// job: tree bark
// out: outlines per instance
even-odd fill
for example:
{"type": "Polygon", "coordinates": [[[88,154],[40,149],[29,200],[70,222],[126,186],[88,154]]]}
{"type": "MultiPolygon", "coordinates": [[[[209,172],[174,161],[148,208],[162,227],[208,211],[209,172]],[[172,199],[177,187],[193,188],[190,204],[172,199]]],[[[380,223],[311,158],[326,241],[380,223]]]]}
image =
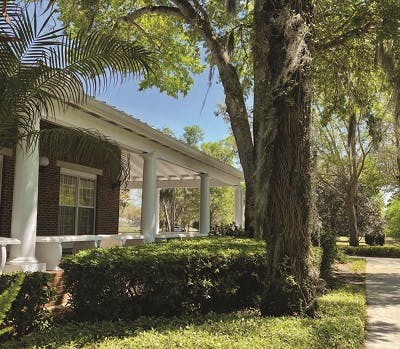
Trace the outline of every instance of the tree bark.
{"type": "Polygon", "coordinates": [[[350,237],[349,242],[349,246],[359,246],[359,236],[357,218],[356,203],[356,199],[357,187],[355,183],[350,183],[348,191],[346,197],[346,209],[348,222],[349,236],[350,237]]]}
{"type": "Polygon", "coordinates": [[[397,169],[396,178],[400,186],[400,85],[396,85],[395,90],[395,108],[393,122],[394,134],[395,136],[396,154],[397,169]]]}
{"type": "Polygon", "coordinates": [[[358,185],[358,168],[357,164],[356,139],[356,130],[357,126],[356,113],[352,113],[349,118],[348,131],[349,163],[350,167],[349,171],[350,175],[348,187],[348,190],[346,194],[346,207],[348,223],[349,235],[349,242],[350,246],[358,246],[359,242],[359,236],[357,220],[356,201],[357,197],[358,185]]]}
{"type": "Polygon", "coordinates": [[[310,50],[309,45],[309,26],[312,16],[312,7],[311,0],[256,0],[254,15],[254,61],[255,79],[254,116],[259,128],[258,139],[256,183],[255,197],[256,207],[256,225],[259,235],[265,237],[267,244],[267,264],[266,287],[261,308],[263,315],[274,315],[312,313],[314,308],[316,278],[309,259],[310,249],[312,202],[311,178],[312,174],[312,161],[310,144],[311,118],[309,79],[310,50]]]}

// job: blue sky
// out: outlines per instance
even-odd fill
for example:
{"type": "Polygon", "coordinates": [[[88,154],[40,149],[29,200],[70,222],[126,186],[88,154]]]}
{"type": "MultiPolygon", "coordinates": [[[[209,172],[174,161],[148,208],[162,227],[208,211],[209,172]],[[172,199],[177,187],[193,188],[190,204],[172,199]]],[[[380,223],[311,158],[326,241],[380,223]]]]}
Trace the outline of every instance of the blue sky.
{"type": "Polygon", "coordinates": [[[186,97],[181,96],[177,99],[170,97],[154,88],[143,91],[138,91],[137,81],[129,81],[120,86],[108,90],[102,95],[98,96],[99,99],[118,108],[158,129],[165,127],[171,128],[178,137],[182,135],[184,127],[188,125],[198,125],[203,129],[205,136],[204,141],[217,141],[229,135],[229,127],[221,118],[214,115],[214,111],[217,110],[217,103],[224,103],[224,96],[221,84],[213,82],[207,97],[204,108],[201,112],[201,108],[208,88],[208,73],[207,71],[202,74],[195,76],[195,83],[186,97]]]}
{"type": "MultiPolygon", "coordinates": [[[[168,96],[164,93],[160,93],[156,88],[150,89],[143,91],[138,91],[138,81],[132,80],[126,82],[118,87],[110,88],[102,95],[97,96],[97,98],[147,123],[151,126],[160,129],[166,127],[170,127],[178,138],[183,134],[183,127],[190,125],[199,125],[204,132],[204,142],[217,141],[229,135],[229,126],[221,118],[214,115],[218,103],[224,103],[225,98],[221,84],[215,83],[218,79],[215,73],[214,79],[206,100],[203,110],[201,111],[202,106],[208,87],[208,79],[209,73],[207,69],[203,74],[194,76],[195,82],[191,90],[186,97],[181,96],[177,99],[168,96]]],[[[30,11],[34,7],[29,7],[30,11]]]]}

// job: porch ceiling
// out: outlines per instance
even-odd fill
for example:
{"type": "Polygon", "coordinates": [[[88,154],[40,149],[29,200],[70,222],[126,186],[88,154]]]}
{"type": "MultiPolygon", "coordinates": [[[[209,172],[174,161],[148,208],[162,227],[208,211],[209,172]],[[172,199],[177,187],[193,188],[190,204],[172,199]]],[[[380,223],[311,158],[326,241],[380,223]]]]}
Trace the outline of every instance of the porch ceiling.
{"type": "MultiPolygon", "coordinates": [[[[194,171],[171,163],[161,159],[157,159],[157,186],[160,188],[200,187],[200,174],[194,171]]],[[[143,165],[144,161],[141,155],[134,153],[129,153],[130,163],[130,181],[128,184],[128,189],[138,189],[142,188],[143,176],[143,165]]],[[[228,184],[214,178],[210,178],[210,186],[223,186],[228,184]]]]}

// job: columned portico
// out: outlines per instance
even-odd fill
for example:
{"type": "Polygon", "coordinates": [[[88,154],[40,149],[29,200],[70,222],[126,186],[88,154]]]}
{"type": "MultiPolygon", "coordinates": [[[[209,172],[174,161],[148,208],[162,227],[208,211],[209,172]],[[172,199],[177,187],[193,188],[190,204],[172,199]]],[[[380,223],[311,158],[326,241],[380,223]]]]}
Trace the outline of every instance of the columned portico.
{"type": "Polygon", "coordinates": [[[243,191],[241,187],[236,185],[234,193],[234,222],[237,226],[242,228],[244,227],[244,223],[243,198],[243,191]]]}
{"type": "Polygon", "coordinates": [[[152,242],[155,240],[157,229],[157,216],[156,212],[157,200],[157,181],[156,166],[157,161],[153,153],[146,153],[142,155],[144,160],[143,167],[143,175],[142,198],[141,228],[142,233],[146,242],[152,242]]]}
{"type": "MultiPolygon", "coordinates": [[[[9,270],[27,270],[34,271],[38,269],[38,262],[35,256],[36,233],[37,223],[38,195],[39,163],[39,145],[37,143],[27,150],[26,140],[22,140],[20,144],[16,147],[15,156],[15,167],[13,196],[11,226],[11,237],[17,239],[22,243],[19,245],[10,245],[10,257],[6,268],[9,270]]],[[[39,129],[39,121],[36,128],[39,129]]]]}
{"type": "Polygon", "coordinates": [[[203,173],[199,175],[201,179],[200,186],[200,234],[209,234],[210,230],[210,187],[209,174],[203,173]]]}

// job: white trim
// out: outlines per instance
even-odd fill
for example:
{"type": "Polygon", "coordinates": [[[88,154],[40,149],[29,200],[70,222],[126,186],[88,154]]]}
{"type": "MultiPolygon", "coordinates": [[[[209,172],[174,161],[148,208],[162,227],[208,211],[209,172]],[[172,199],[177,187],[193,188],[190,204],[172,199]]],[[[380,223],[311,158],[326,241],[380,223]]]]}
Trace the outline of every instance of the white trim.
{"type": "MultiPolygon", "coordinates": [[[[65,205],[58,203],[58,207],[60,211],[60,207],[71,207],[75,208],[75,220],[74,235],[80,235],[78,231],[79,212],[79,208],[86,208],[93,209],[93,235],[96,231],[96,220],[97,214],[96,216],[97,204],[97,176],[92,174],[84,173],[81,172],[63,168],[61,168],[60,173],[60,179],[61,175],[65,175],[78,178],[77,179],[76,197],[75,199],[76,205],[65,205]],[[80,180],[83,179],[94,180],[94,202],[93,206],[80,206],[79,204],[80,180]]],[[[59,191],[61,187],[61,182],[60,180],[59,191]]],[[[57,230],[58,232],[59,227],[58,225],[57,230]]]]}
{"type": "Polygon", "coordinates": [[[57,124],[68,127],[76,127],[87,128],[96,130],[116,142],[122,150],[139,154],[144,153],[153,153],[162,160],[190,170],[199,173],[209,173],[211,178],[215,178],[228,185],[239,185],[243,180],[243,175],[241,171],[225,164],[166,135],[135,119],[100,102],[90,99],[90,102],[86,105],[69,109],[65,113],[61,110],[56,120],[57,124]]]}
{"type": "MultiPolygon", "coordinates": [[[[91,167],[81,165],[73,163],[57,160],[56,165],[57,166],[61,168],[61,171],[72,171],[73,173],[77,173],[78,176],[81,175],[86,178],[90,179],[93,177],[87,177],[93,174],[95,179],[97,175],[103,176],[103,171],[104,170],[91,167]]],[[[67,174],[69,173],[64,173],[67,174]]]]}
{"type": "Polygon", "coordinates": [[[13,155],[13,150],[9,148],[5,148],[4,146],[4,148],[0,148],[0,155],[4,155],[10,157],[14,156],[13,155]]]}
{"type": "Polygon", "coordinates": [[[60,170],[60,174],[62,175],[66,175],[75,177],[93,180],[97,180],[97,176],[96,174],[88,173],[83,171],[79,171],[67,168],[63,168],[63,166],[60,170]]]}

